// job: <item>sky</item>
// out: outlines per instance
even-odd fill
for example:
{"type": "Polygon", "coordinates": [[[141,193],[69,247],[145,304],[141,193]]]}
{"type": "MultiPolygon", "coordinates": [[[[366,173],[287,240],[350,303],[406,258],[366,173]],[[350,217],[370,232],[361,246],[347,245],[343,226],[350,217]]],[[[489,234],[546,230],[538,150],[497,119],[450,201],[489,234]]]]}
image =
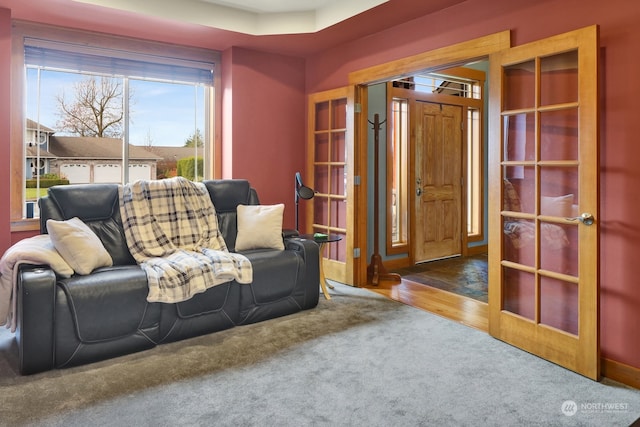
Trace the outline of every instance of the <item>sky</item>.
{"type": "MultiPolygon", "coordinates": [[[[197,128],[204,132],[204,88],[190,85],[138,80],[130,80],[131,100],[130,108],[131,118],[129,133],[131,145],[147,145],[150,139],[152,146],[183,146],[197,128]]],[[[41,71],[39,91],[37,81],[37,71],[30,68],[27,72],[27,117],[57,131],[56,125],[60,118],[56,96],[64,95],[67,101],[73,100],[74,91],[74,82],[87,78],[89,76],[79,74],[53,71],[41,71]]],[[[59,131],[55,135],[60,136],[69,135],[59,131]]]]}

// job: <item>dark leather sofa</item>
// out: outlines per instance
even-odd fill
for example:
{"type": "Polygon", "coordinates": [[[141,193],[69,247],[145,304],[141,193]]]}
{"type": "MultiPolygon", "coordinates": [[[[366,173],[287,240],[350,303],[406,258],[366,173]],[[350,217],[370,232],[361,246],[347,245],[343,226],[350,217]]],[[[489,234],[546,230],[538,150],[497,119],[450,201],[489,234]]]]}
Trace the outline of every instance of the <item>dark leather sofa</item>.
{"type": "MultiPolygon", "coordinates": [[[[19,369],[22,374],[31,374],[47,370],[74,366],[145,350],[162,343],[170,342],[290,314],[315,307],[319,297],[319,250],[316,242],[295,238],[285,238],[285,250],[254,250],[243,252],[251,261],[253,269],[253,284],[239,284],[234,281],[215,286],[187,301],[172,304],[147,302],[148,287],[145,273],[135,262],[127,248],[119,210],[118,184],[84,184],[52,187],[40,201],[40,224],[42,233],[46,233],[46,219],[65,220],[78,216],[96,233],[113,259],[114,266],[98,268],[88,275],[75,275],[69,278],[58,277],[46,266],[22,266],[18,275],[18,312],[16,336],[19,354],[19,369]]],[[[236,207],[240,204],[259,204],[258,196],[247,180],[212,180],[205,182],[217,212],[220,230],[230,251],[236,246],[236,207]]]]}

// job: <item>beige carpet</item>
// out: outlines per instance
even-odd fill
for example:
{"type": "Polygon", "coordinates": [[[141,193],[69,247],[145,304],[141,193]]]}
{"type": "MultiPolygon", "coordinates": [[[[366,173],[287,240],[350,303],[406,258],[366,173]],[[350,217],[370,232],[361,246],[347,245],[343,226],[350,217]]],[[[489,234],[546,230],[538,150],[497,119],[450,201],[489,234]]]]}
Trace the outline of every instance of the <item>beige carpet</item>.
{"type": "Polygon", "coordinates": [[[144,352],[86,366],[22,377],[16,374],[13,338],[5,329],[0,334],[0,426],[419,426],[518,426],[545,425],[627,426],[640,416],[640,391],[609,382],[599,384],[493,339],[486,334],[420,310],[381,297],[369,291],[337,285],[330,302],[321,298],[318,308],[288,316],[159,347],[144,352]]]}

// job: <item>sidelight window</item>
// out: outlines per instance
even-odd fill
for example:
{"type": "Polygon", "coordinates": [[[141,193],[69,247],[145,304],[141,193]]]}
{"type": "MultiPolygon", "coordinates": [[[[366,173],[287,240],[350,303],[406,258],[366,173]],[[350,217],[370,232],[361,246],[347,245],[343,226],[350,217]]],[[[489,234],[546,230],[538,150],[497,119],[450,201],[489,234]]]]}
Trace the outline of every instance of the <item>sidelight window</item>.
{"type": "Polygon", "coordinates": [[[409,157],[409,103],[408,99],[393,98],[391,102],[390,128],[391,134],[387,156],[388,183],[387,188],[388,205],[387,220],[387,230],[390,230],[390,243],[387,248],[387,253],[392,253],[401,248],[406,248],[408,243],[409,211],[408,167],[409,157]]]}

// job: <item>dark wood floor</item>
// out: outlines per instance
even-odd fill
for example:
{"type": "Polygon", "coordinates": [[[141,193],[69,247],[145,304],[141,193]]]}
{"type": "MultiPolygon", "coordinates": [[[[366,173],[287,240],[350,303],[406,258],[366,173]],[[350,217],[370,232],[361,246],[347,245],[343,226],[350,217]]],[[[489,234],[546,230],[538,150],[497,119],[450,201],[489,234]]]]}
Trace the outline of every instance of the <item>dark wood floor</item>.
{"type": "MultiPolygon", "coordinates": [[[[405,272],[399,271],[402,276],[401,282],[383,280],[376,286],[368,284],[367,288],[389,298],[430,312],[450,319],[480,330],[488,331],[488,303],[455,292],[455,287],[450,287],[448,291],[416,282],[419,277],[415,275],[415,269],[410,269],[405,272]]],[[[458,262],[459,267],[464,269],[464,262],[458,262]]]]}
{"type": "Polygon", "coordinates": [[[416,265],[395,270],[391,273],[397,273],[405,280],[418,283],[472,298],[484,302],[488,302],[488,258],[486,252],[464,257],[459,256],[421,263],[416,265]]]}

